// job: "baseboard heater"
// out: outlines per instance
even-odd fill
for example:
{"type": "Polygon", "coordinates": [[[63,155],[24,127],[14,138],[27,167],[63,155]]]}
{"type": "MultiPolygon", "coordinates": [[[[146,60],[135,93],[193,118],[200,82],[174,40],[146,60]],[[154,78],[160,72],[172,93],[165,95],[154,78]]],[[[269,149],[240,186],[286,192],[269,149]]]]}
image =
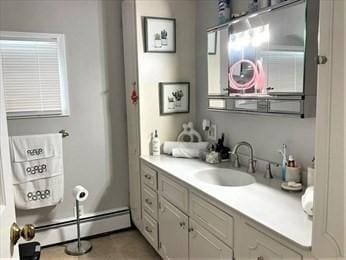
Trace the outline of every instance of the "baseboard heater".
{"type": "MultiPolygon", "coordinates": [[[[81,217],[81,237],[87,237],[109,232],[123,229],[131,227],[130,214],[130,210],[127,208],[120,208],[122,209],[117,209],[100,212],[86,215],[81,217]]],[[[57,220],[56,222],[42,225],[35,227],[36,231],[35,240],[41,243],[42,246],[46,246],[64,242],[76,239],[76,219],[72,218],[67,218],[69,219],[57,220]]]]}

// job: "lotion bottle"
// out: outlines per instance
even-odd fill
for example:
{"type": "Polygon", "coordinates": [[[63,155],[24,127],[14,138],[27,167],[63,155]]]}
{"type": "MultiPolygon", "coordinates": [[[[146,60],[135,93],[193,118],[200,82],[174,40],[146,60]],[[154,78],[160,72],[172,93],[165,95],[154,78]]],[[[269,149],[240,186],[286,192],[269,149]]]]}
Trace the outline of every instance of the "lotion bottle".
{"type": "Polygon", "coordinates": [[[155,132],[154,136],[152,140],[152,153],[155,157],[156,156],[160,155],[160,140],[158,136],[157,130],[155,130],[155,132]]]}

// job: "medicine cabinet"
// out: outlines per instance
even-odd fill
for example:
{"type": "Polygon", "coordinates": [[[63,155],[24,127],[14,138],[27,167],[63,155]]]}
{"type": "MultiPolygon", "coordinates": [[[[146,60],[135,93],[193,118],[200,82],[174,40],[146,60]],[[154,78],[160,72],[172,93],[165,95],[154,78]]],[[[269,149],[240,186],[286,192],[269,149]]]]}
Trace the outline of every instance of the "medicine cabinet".
{"type": "Polygon", "coordinates": [[[278,115],[288,115],[302,117],[315,117],[316,101],[317,67],[318,1],[314,0],[297,0],[295,1],[286,1],[282,3],[236,19],[208,30],[208,106],[210,110],[243,113],[254,113],[278,115]]]}

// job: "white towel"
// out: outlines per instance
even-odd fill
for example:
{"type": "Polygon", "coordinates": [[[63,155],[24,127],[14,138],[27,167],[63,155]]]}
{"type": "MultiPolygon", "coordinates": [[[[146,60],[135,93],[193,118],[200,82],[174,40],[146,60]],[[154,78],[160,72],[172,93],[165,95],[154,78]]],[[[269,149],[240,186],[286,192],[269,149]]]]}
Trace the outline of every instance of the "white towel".
{"type": "Polygon", "coordinates": [[[18,184],[43,178],[45,178],[63,174],[63,161],[62,157],[52,157],[52,158],[36,160],[29,161],[23,162],[12,162],[13,178],[13,184],[18,184]]]}
{"type": "Polygon", "coordinates": [[[46,134],[44,135],[39,135],[17,136],[11,136],[10,142],[12,162],[22,162],[34,160],[43,159],[54,157],[62,157],[62,138],[61,134],[46,134]]]}
{"type": "Polygon", "coordinates": [[[166,154],[172,154],[172,150],[175,148],[182,148],[195,149],[203,151],[207,149],[209,143],[207,142],[179,142],[167,141],[163,143],[163,152],[166,154]]]}
{"type": "Polygon", "coordinates": [[[173,157],[184,158],[199,158],[200,156],[201,151],[197,149],[185,148],[173,148],[172,151],[172,155],[173,157]]]}
{"type": "Polygon", "coordinates": [[[303,196],[302,195],[301,203],[302,201],[302,206],[305,212],[310,216],[314,215],[313,214],[314,195],[314,187],[312,186],[307,188],[303,196]]]}
{"type": "Polygon", "coordinates": [[[12,159],[13,182],[14,186],[16,207],[20,209],[32,209],[55,205],[59,203],[63,200],[64,185],[63,166],[62,139],[61,134],[45,134],[47,135],[15,136],[10,138],[10,147],[12,159]]]}
{"type": "Polygon", "coordinates": [[[64,175],[59,175],[48,178],[42,178],[37,180],[19,184],[14,184],[14,192],[15,202],[16,208],[25,210],[30,209],[35,209],[44,207],[57,205],[57,204],[62,202],[63,198],[64,186],[64,175]]]}

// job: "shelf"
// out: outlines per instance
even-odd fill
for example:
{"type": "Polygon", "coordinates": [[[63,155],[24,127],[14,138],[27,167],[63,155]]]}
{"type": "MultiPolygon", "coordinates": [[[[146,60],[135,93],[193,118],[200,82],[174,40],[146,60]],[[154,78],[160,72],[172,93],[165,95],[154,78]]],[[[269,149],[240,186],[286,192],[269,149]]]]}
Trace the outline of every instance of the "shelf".
{"type": "Polygon", "coordinates": [[[293,5],[299,4],[305,2],[305,0],[287,0],[283,2],[282,3],[267,7],[268,8],[263,8],[255,12],[245,14],[245,15],[234,18],[227,22],[211,27],[208,30],[207,28],[207,32],[215,31],[220,29],[247,19],[252,18],[259,15],[279,9],[293,5]]]}

